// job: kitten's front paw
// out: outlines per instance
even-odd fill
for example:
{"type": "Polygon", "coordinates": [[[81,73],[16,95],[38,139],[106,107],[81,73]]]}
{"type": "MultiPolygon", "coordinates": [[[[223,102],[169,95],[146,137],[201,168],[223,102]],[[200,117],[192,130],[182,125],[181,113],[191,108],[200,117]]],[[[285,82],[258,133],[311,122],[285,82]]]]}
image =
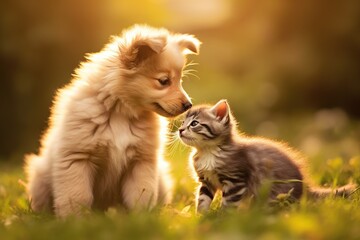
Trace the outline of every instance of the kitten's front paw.
{"type": "Polygon", "coordinates": [[[196,209],[196,214],[201,215],[208,213],[210,209],[210,206],[203,204],[199,204],[196,209]]]}
{"type": "Polygon", "coordinates": [[[204,202],[206,201],[201,201],[201,199],[199,199],[199,202],[196,209],[197,209],[196,213],[200,213],[203,214],[209,211],[210,207],[210,203],[204,202]]]}

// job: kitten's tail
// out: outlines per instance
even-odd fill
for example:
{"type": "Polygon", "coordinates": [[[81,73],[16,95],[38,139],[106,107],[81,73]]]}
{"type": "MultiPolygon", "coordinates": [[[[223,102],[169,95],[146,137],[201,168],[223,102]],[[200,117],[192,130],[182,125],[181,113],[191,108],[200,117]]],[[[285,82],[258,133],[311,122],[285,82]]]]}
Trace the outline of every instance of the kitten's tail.
{"type": "Polygon", "coordinates": [[[307,196],[310,198],[316,198],[314,199],[324,198],[330,196],[340,197],[347,198],[357,191],[360,190],[360,187],[355,184],[351,184],[353,183],[334,189],[329,188],[313,187],[308,187],[307,190],[307,196]]]}

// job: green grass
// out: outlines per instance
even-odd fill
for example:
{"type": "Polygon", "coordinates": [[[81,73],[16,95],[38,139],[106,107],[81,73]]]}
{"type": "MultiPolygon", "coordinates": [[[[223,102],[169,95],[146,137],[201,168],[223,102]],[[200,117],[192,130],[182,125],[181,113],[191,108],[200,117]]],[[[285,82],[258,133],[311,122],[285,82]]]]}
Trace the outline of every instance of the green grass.
{"type": "Polygon", "coordinates": [[[355,193],[350,199],[330,198],[318,201],[303,200],[299,203],[291,205],[278,203],[275,207],[269,207],[261,203],[251,207],[238,210],[217,210],[217,204],[213,204],[213,210],[208,214],[201,216],[194,215],[194,209],[192,191],[194,185],[187,173],[178,170],[175,197],[173,205],[156,209],[151,212],[146,212],[129,214],[113,208],[104,213],[94,213],[83,218],[72,218],[65,220],[59,220],[50,215],[41,215],[32,213],[28,206],[24,189],[19,180],[24,178],[22,170],[19,166],[7,166],[1,165],[2,173],[0,177],[0,233],[1,239],[113,239],[117,238],[126,239],[263,239],[360,239],[360,193],[355,193]],[[181,178],[188,179],[187,184],[181,183],[181,178]]]}
{"type": "MultiPolygon", "coordinates": [[[[4,162],[0,166],[0,239],[150,239],[306,239],[360,239],[360,193],[356,192],[349,199],[335,198],[330,197],[326,199],[315,201],[303,199],[298,203],[289,205],[286,199],[280,199],[272,208],[260,201],[250,207],[246,207],[236,210],[219,210],[219,196],[212,206],[211,212],[203,216],[195,215],[194,210],[194,193],[195,184],[191,177],[187,161],[188,149],[181,147],[176,147],[170,151],[168,158],[171,162],[175,184],[174,200],[171,206],[158,208],[150,212],[132,213],[125,213],[119,209],[113,207],[104,213],[93,213],[82,218],[71,218],[64,220],[60,220],[51,215],[35,214],[30,209],[22,182],[25,179],[21,164],[11,164],[4,162]]],[[[346,132],[330,139],[324,133],[311,127],[310,121],[306,121],[312,135],[317,137],[321,143],[321,151],[310,157],[310,174],[316,183],[329,186],[345,184],[349,181],[360,183],[360,159],[358,155],[347,156],[350,154],[333,155],[332,152],[343,152],[344,145],[333,143],[342,141],[350,135],[346,132]]],[[[285,126],[278,131],[284,136],[283,131],[291,129],[294,137],[285,139],[296,144],[297,139],[304,139],[304,132],[296,133],[296,128],[285,126]]],[[[358,148],[354,149],[349,152],[356,152],[358,148]]],[[[300,140],[297,146],[302,146],[300,140]]],[[[351,138],[356,141],[355,137],[351,138]]]]}

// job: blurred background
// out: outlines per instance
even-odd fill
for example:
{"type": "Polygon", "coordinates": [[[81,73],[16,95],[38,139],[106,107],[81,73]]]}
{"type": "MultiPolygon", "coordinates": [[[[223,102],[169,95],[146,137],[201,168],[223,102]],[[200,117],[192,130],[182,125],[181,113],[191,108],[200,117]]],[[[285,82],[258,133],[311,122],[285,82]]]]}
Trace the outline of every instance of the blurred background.
{"type": "MultiPolygon", "coordinates": [[[[343,161],[358,162],[360,146],[360,1],[346,0],[339,1],[313,0],[294,1],[278,0],[150,0],[136,1],[106,0],[48,1],[2,0],[0,4],[0,66],[1,70],[0,101],[1,110],[0,129],[0,161],[21,162],[24,154],[37,151],[40,135],[45,130],[53,95],[57,89],[68,83],[74,70],[84,58],[85,53],[99,51],[108,40],[110,35],[120,34],[122,29],[137,23],[144,23],[157,27],[165,27],[172,31],[193,34],[203,42],[199,56],[190,56],[189,60],[200,64],[193,66],[199,78],[193,77],[185,79],[184,86],[195,104],[204,102],[213,103],[222,98],[227,98],[238,120],[240,129],[251,135],[260,135],[288,142],[308,156],[315,172],[325,164],[343,161]]],[[[177,159],[186,159],[187,155],[171,154],[177,159]]]]}

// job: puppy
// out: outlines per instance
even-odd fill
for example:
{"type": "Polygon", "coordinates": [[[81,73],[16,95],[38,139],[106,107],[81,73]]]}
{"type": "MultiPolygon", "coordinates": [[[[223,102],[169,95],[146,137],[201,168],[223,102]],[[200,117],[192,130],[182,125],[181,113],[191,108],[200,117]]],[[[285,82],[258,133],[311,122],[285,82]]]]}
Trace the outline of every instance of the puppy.
{"type": "Polygon", "coordinates": [[[28,191],[32,208],[35,212],[47,210],[54,211],[57,216],[79,215],[86,209],[106,209],[110,206],[120,205],[130,210],[150,209],[158,203],[169,203],[171,196],[171,183],[165,168],[166,162],[162,159],[163,143],[166,133],[166,119],[159,116],[172,117],[179,115],[191,107],[191,101],[181,85],[182,71],[186,63],[186,54],[199,54],[200,41],[191,35],[171,33],[165,29],[157,29],[137,24],[111,40],[100,52],[89,55],[76,71],[73,79],[67,86],[57,92],[52,109],[48,128],[41,141],[41,146],[38,155],[29,155],[25,157],[25,165],[28,181],[28,191]]]}

